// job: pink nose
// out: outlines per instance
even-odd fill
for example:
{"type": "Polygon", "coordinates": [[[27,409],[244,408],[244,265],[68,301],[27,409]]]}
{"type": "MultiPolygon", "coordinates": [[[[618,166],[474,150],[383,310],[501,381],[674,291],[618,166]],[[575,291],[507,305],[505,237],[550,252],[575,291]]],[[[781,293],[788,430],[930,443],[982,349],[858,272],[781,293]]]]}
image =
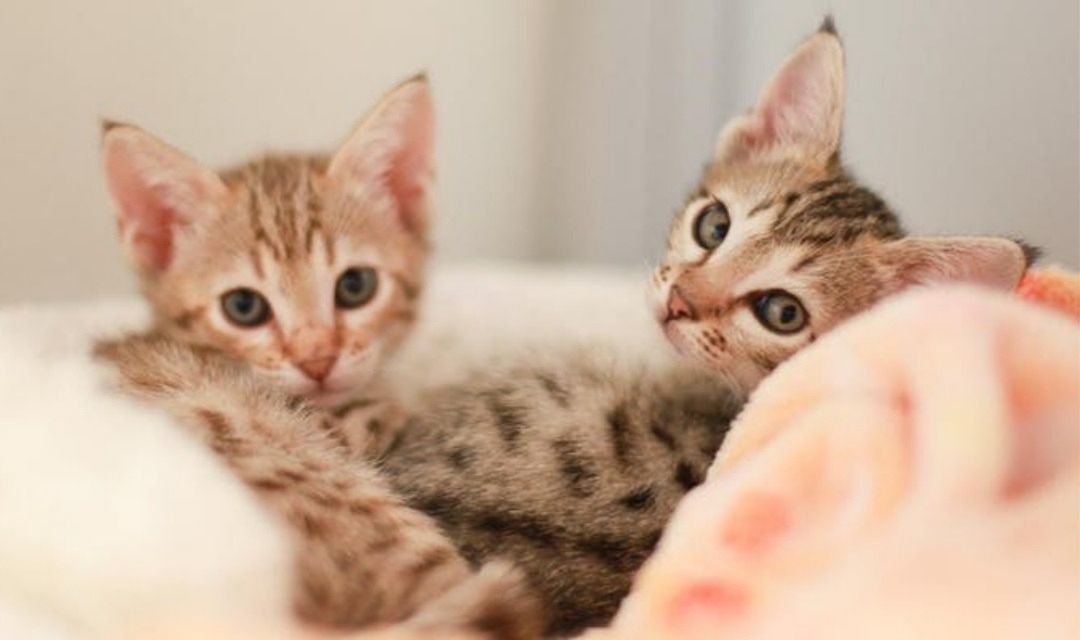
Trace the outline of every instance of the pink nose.
{"type": "Polygon", "coordinates": [[[670,321],[682,319],[697,320],[697,315],[695,310],[688,300],[685,299],[677,286],[673,286],[669,295],[667,306],[667,316],[666,321],[670,321]]]}
{"type": "Polygon", "coordinates": [[[336,356],[317,358],[301,361],[295,365],[306,375],[317,382],[321,382],[329,373],[336,362],[336,356]]]}

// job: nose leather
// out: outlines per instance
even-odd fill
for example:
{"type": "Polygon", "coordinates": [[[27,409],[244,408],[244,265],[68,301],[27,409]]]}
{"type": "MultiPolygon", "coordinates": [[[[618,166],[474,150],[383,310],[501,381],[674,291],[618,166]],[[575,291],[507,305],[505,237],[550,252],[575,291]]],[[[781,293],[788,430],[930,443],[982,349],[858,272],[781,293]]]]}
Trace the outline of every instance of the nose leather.
{"type": "Polygon", "coordinates": [[[329,373],[336,362],[336,356],[331,356],[327,357],[317,358],[302,361],[295,364],[306,376],[320,383],[329,373]]]}
{"type": "Polygon", "coordinates": [[[683,295],[678,286],[673,286],[668,297],[667,308],[667,321],[683,319],[696,320],[697,315],[696,311],[692,305],[683,295]]]}

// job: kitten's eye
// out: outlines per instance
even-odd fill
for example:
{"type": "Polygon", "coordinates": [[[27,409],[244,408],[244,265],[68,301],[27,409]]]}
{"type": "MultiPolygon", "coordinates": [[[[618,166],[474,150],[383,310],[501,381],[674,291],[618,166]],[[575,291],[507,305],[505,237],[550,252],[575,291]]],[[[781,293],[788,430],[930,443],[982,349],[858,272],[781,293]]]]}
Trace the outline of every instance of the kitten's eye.
{"type": "Polygon", "coordinates": [[[731,221],[726,207],[722,202],[714,201],[705,207],[698,216],[694,229],[695,241],[706,250],[713,250],[722,243],[728,233],[731,221]]]}
{"type": "Polygon", "coordinates": [[[787,334],[798,332],[807,325],[807,313],[798,299],[784,291],[772,291],[763,294],[756,299],[753,304],[755,314],[759,321],[768,329],[776,333],[787,334]]]}
{"type": "Polygon", "coordinates": [[[352,267],[343,272],[337,281],[335,289],[335,303],[339,308],[352,309],[362,306],[371,300],[375,293],[377,285],[377,275],[374,269],[367,267],[352,267]]]}
{"type": "Polygon", "coordinates": [[[269,303],[260,293],[248,288],[238,288],[225,293],[221,298],[222,309],[229,320],[238,326],[248,328],[258,326],[268,321],[271,316],[271,309],[269,303]]]}

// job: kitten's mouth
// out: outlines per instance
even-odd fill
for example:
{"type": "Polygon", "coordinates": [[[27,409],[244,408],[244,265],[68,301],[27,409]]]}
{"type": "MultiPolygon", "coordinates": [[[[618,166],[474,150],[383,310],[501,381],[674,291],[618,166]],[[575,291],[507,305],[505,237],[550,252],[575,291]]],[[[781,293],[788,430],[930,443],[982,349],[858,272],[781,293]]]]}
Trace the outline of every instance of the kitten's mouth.
{"type": "Polygon", "coordinates": [[[315,405],[324,406],[333,406],[342,402],[350,396],[350,390],[346,388],[340,388],[321,386],[313,390],[303,394],[306,399],[315,405]]]}
{"type": "Polygon", "coordinates": [[[692,351],[690,341],[679,322],[674,320],[663,321],[663,331],[667,339],[678,352],[685,356],[692,355],[692,351]]]}
{"type": "Polygon", "coordinates": [[[314,383],[302,392],[302,396],[313,404],[324,407],[336,406],[355,398],[359,390],[367,386],[371,377],[353,372],[353,375],[340,374],[331,376],[318,383],[314,383]]]}

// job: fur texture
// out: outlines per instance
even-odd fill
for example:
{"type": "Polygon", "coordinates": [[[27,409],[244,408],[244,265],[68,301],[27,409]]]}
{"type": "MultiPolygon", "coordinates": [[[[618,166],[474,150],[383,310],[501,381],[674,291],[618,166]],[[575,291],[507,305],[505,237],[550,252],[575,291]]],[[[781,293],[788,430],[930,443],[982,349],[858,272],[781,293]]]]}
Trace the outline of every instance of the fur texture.
{"type": "MultiPolygon", "coordinates": [[[[0,309],[0,496],[0,517],[11,526],[0,527],[0,635],[35,638],[56,627],[56,638],[298,637],[289,602],[294,595],[295,552],[287,525],[256,498],[209,448],[190,437],[159,409],[117,396],[102,383],[103,368],[90,359],[87,346],[95,337],[143,330],[150,319],[140,301],[126,299],[0,309]]],[[[610,345],[626,356],[660,362],[670,360],[640,299],[641,273],[531,267],[506,263],[444,268],[433,274],[424,302],[441,312],[421,314],[415,339],[393,361],[403,371],[398,382],[427,390],[466,376],[469,364],[519,356],[522,343],[549,345],[564,340],[610,345]],[[479,337],[475,323],[498,312],[501,322],[479,337]],[[570,309],[588,320],[563,329],[557,322],[570,309]],[[542,308],[530,312],[510,303],[525,295],[542,308]]],[[[419,613],[409,624],[418,625],[431,618],[419,613]]],[[[422,637],[451,637],[444,629],[422,637]]]]}
{"type": "Polygon", "coordinates": [[[436,517],[467,558],[477,564],[495,557],[507,557],[527,572],[531,584],[542,594],[550,614],[548,632],[563,633],[605,622],[628,589],[634,571],[652,551],[666,520],[683,494],[700,482],[742,400],[706,372],[687,367],[634,367],[625,358],[592,350],[532,356],[529,367],[475,374],[468,383],[444,388],[423,401],[379,465],[410,504],[436,517]]]}
{"type": "Polygon", "coordinates": [[[373,379],[387,355],[394,351],[414,321],[427,253],[428,197],[431,176],[433,116],[427,81],[418,77],[389,93],[332,157],[270,154],[217,174],[140,129],[127,125],[107,124],[103,139],[103,159],[108,187],[115,203],[119,232],[154,311],[159,329],[183,342],[215,349],[249,364],[256,373],[288,391],[326,405],[339,403],[373,379]],[[371,269],[375,285],[371,298],[353,309],[339,304],[334,293],[349,268],[371,269]],[[240,289],[253,293],[267,307],[263,322],[240,325],[227,314],[227,295],[240,289]]]}
{"type": "Polygon", "coordinates": [[[655,315],[671,343],[708,372],[658,368],[637,370],[576,355],[560,357],[554,367],[541,358],[530,368],[496,368],[418,405],[419,418],[410,421],[381,463],[396,489],[437,519],[474,563],[501,555],[521,564],[549,604],[551,631],[566,632],[605,622],[613,613],[680,496],[699,483],[743,397],[778,364],[823,333],[893,293],[915,284],[947,280],[972,281],[1008,289],[1015,287],[1027,263],[1020,243],[996,238],[905,239],[896,217],[879,197],[846,174],[839,160],[843,102],[843,52],[830,21],[783,64],[751,112],[726,125],[703,181],[673,225],[664,262],[653,275],[651,299],[655,315]]]}
{"type": "Polygon", "coordinates": [[[853,178],[841,163],[840,152],[844,94],[844,54],[832,20],[828,20],[783,63],[749,113],[733,119],[721,132],[714,156],[698,189],[692,194],[671,227],[666,258],[653,274],[651,304],[669,339],[681,351],[749,389],[787,357],[845,319],[872,306],[882,298],[913,285],[947,281],[967,281],[1006,290],[1016,287],[1028,263],[1023,244],[991,237],[908,238],[887,203],[853,178]],[[763,322],[761,307],[779,299],[798,306],[806,322],[790,331],[779,331],[763,322]],[[721,208],[728,221],[720,242],[703,244],[698,236],[705,214],[721,208]]]}
{"type": "Polygon", "coordinates": [[[415,78],[390,92],[332,158],[268,155],[218,175],[133,126],[107,125],[102,150],[107,181],[115,202],[120,231],[156,317],[152,331],[100,343],[95,353],[117,371],[116,387],[164,411],[217,454],[269,510],[289,526],[296,552],[295,610],[300,619],[320,625],[345,628],[400,622],[416,614],[415,626],[477,629],[504,639],[536,636],[539,616],[516,571],[493,564],[476,576],[431,519],[403,504],[361,454],[381,448],[399,412],[372,387],[372,378],[412,325],[425,262],[433,128],[430,96],[425,78],[415,78]]]}

